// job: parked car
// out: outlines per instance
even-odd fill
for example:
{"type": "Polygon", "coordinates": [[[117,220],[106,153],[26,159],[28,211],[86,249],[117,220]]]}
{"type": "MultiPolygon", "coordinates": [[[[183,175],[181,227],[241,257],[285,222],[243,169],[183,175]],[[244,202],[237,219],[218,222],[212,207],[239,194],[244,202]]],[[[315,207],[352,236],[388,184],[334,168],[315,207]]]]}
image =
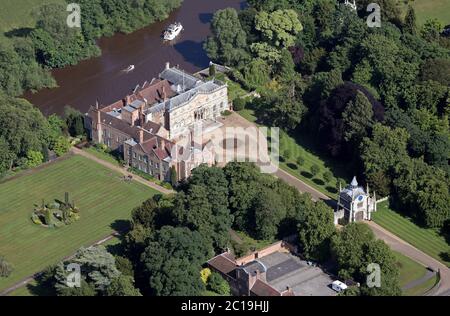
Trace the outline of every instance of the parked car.
{"type": "Polygon", "coordinates": [[[343,291],[347,289],[349,287],[346,284],[338,280],[334,280],[336,281],[332,282],[331,286],[334,291],[338,292],[338,293],[343,291]]]}

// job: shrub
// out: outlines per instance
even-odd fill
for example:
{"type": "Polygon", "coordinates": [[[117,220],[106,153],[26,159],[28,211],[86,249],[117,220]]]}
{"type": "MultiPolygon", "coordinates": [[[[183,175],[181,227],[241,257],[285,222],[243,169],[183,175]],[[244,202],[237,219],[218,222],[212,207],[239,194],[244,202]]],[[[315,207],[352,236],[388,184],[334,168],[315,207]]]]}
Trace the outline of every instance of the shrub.
{"type": "Polygon", "coordinates": [[[323,179],[326,181],[324,182],[328,182],[332,181],[333,177],[333,174],[328,170],[323,173],[323,179]]]}
{"type": "Polygon", "coordinates": [[[219,273],[215,272],[213,272],[210,276],[208,280],[208,288],[212,291],[217,293],[221,295],[230,295],[230,287],[228,283],[219,273]]]}
{"type": "Polygon", "coordinates": [[[0,256],[0,277],[6,278],[12,274],[13,269],[12,265],[8,262],[6,260],[3,256],[0,256]]]}
{"type": "Polygon", "coordinates": [[[200,274],[202,282],[206,285],[208,282],[208,280],[212,273],[210,269],[209,268],[205,268],[201,270],[200,274]]]}
{"type": "Polygon", "coordinates": [[[27,153],[27,157],[26,166],[29,168],[33,168],[38,166],[43,163],[44,158],[42,153],[38,151],[29,150],[27,153]]]}
{"type": "Polygon", "coordinates": [[[55,144],[53,149],[57,156],[60,157],[64,155],[64,154],[68,152],[71,146],[67,138],[63,136],[62,136],[58,138],[55,144]]]}
{"type": "Polygon", "coordinates": [[[233,102],[233,107],[235,111],[240,111],[244,109],[245,109],[246,103],[245,99],[241,98],[236,98],[233,102]]]}
{"type": "Polygon", "coordinates": [[[296,161],[299,166],[303,166],[305,162],[305,159],[301,156],[299,156],[296,161]]]}
{"type": "Polygon", "coordinates": [[[318,175],[320,171],[320,167],[317,165],[315,164],[311,166],[310,171],[311,173],[314,177],[318,175]]]}
{"type": "Polygon", "coordinates": [[[216,75],[216,68],[215,64],[211,63],[209,67],[209,74],[212,78],[213,77],[216,75]]]}
{"type": "Polygon", "coordinates": [[[290,159],[292,155],[292,153],[290,149],[287,149],[285,150],[283,155],[286,160],[290,160],[290,159]]]}

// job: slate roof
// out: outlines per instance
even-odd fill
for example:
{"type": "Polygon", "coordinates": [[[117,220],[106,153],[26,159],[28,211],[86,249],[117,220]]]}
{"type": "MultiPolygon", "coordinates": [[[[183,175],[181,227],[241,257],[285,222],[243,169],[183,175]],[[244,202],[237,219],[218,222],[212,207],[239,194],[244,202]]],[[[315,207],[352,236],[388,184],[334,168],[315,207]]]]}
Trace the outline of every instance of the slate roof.
{"type": "Polygon", "coordinates": [[[169,81],[171,84],[176,86],[179,85],[184,86],[184,90],[189,90],[193,88],[199,83],[201,83],[201,80],[179,69],[172,67],[173,68],[166,69],[162,72],[161,72],[159,76],[161,79],[169,81]]]}

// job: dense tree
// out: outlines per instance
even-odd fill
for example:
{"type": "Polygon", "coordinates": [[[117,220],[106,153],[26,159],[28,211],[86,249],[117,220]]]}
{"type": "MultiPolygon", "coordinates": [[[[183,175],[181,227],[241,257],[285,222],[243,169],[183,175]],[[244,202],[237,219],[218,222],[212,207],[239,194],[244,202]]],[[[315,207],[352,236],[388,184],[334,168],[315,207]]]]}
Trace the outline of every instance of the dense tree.
{"type": "Polygon", "coordinates": [[[247,43],[246,34],[240,23],[238,15],[235,9],[229,8],[228,9],[220,10],[215,13],[211,25],[212,35],[207,40],[205,44],[205,48],[210,58],[216,61],[230,66],[243,65],[249,59],[249,55],[247,51],[247,43]]]}
{"type": "Polygon", "coordinates": [[[164,295],[188,296],[197,295],[205,288],[200,278],[200,266],[212,255],[212,250],[200,233],[184,227],[177,227],[165,226],[155,233],[141,257],[144,267],[152,293],[159,296],[164,295]]]}
{"type": "Polygon", "coordinates": [[[432,80],[448,86],[450,85],[450,59],[440,58],[430,59],[426,61],[421,68],[421,72],[422,80],[432,80]]]}
{"type": "Polygon", "coordinates": [[[16,157],[16,155],[10,151],[9,145],[6,141],[3,136],[0,136],[0,177],[9,170],[10,170],[16,157]]]}
{"type": "Polygon", "coordinates": [[[366,224],[358,223],[353,223],[348,225],[338,234],[332,237],[331,248],[337,262],[339,271],[338,273],[341,278],[346,279],[351,278],[362,284],[361,291],[361,295],[385,295],[389,296],[402,294],[399,285],[399,272],[395,258],[389,247],[382,241],[376,240],[374,234],[366,224]],[[368,271],[369,264],[379,264],[381,272],[380,278],[381,282],[380,287],[371,287],[366,283],[367,277],[370,271],[368,271]]]}
{"type": "Polygon", "coordinates": [[[215,272],[214,272],[209,276],[208,281],[208,288],[212,291],[220,295],[225,296],[229,296],[231,293],[230,287],[228,283],[219,273],[215,272]]]}
{"type": "Polygon", "coordinates": [[[260,31],[267,40],[273,45],[279,47],[290,47],[294,44],[296,35],[303,30],[303,26],[299,20],[298,15],[294,10],[286,9],[288,10],[278,10],[268,13],[266,11],[262,11],[257,14],[255,20],[255,28],[260,31]]]}
{"type": "Polygon", "coordinates": [[[406,14],[405,19],[403,26],[403,30],[406,32],[413,34],[416,34],[417,32],[417,27],[416,16],[414,8],[410,5],[408,5],[408,9],[406,14]]]}
{"type": "Polygon", "coordinates": [[[34,107],[27,101],[4,96],[0,94],[0,125],[0,137],[8,144],[10,157],[25,157],[29,150],[40,151],[44,144],[48,144],[49,134],[49,124],[40,111],[34,107]]]}
{"type": "Polygon", "coordinates": [[[120,275],[120,276],[112,280],[108,287],[106,291],[106,295],[109,296],[142,296],[142,295],[139,291],[139,290],[134,287],[134,280],[132,276],[124,275],[120,275]]]}
{"type": "Polygon", "coordinates": [[[299,243],[302,249],[302,253],[308,258],[312,258],[321,261],[327,259],[329,254],[329,244],[331,236],[335,233],[333,211],[326,205],[322,201],[304,209],[300,216],[300,220],[298,224],[299,243]]]}
{"type": "Polygon", "coordinates": [[[366,175],[377,172],[392,172],[392,169],[398,166],[403,161],[407,160],[408,156],[406,149],[409,136],[406,130],[401,128],[391,129],[378,123],[374,125],[374,126],[371,138],[364,138],[361,148],[361,158],[364,164],[366,175]]]}
{"type": "Polygon", "coordinates": [[[442,30],[442,26],[440,22],[436,19],[435,18],[433,19],[428,19],[423,26],[421,32],[422,37],[429,42],[436,41],[439,39],[441,30],[442,30]]]}
{"type": "Polygon", "coordinates": [[[344,139],[348,142],[352,143],[353,146],[358,146],[362,139],[367,136],[373,123],[373,114],[372,105],[362,92],[358,91],[355,98],[355,102],[351,100],[342,114],[344,127],[343,127],[344,139]]]}
{"type": "MultiPolygon", "coordinates": [[[[119,276],[120,274],[115,265],[115,260],[113,256],[106,251],[105,247],[101,246],[95,246],[97,247],[81,248],[70,261],[71,264],[77,264],[80,266],[82,279],[90,285],[98,293],[105,293],[112,280],[119,276]]],[[[54,287],[59,295],[83,295],[78,292],[81,291],[85,291],[83,289],[79,290],[75,290],[68,287],[67,282],[68,271],[66,269],[67,262],[60,262],[54,270],[54,287]]]]}

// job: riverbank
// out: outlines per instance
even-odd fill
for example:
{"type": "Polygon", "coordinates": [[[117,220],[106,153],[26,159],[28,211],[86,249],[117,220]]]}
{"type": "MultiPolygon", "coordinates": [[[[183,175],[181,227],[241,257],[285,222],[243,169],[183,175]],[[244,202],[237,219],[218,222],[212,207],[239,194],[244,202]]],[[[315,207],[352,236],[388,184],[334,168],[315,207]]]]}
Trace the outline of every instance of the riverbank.
{"type": "Polygon", "coordinates": [[[158,22],[129,34],[115,34],[114,36],[102,38],[97,42],[102,51],[102,56],[80,62],[79,65],[53,70],[52,74],[58,83],[58,88],[42,90],[36,93],[27,92],[24,97],[39,108],[46,115],[55,114],[61,114],[65,105],[69,105],[82,112],[87,112],[90,106],[95,104],[96,100],[103,104],[108,104],[116,101],[126,95],[138,85],[157,77],[167,61],[174,65],[178,64],[182,68],[188,72],[194,73],[208,66],[210,60],[203,49],[203,44],[210,32],[210,23],[215,11],[228,7],[241,8],[246,2],[239,0],[215,1],[185,0],[180,8],[172,12],[166,20],[158,22]],[[170,24],[177,21],[181,22],[185,30],[177,40],[167,44],[163,43],[160,36],[164,29],[170,24]],[[130,65],[135,65],[135,70],[128,73],[122,71],[130,65]]]}

